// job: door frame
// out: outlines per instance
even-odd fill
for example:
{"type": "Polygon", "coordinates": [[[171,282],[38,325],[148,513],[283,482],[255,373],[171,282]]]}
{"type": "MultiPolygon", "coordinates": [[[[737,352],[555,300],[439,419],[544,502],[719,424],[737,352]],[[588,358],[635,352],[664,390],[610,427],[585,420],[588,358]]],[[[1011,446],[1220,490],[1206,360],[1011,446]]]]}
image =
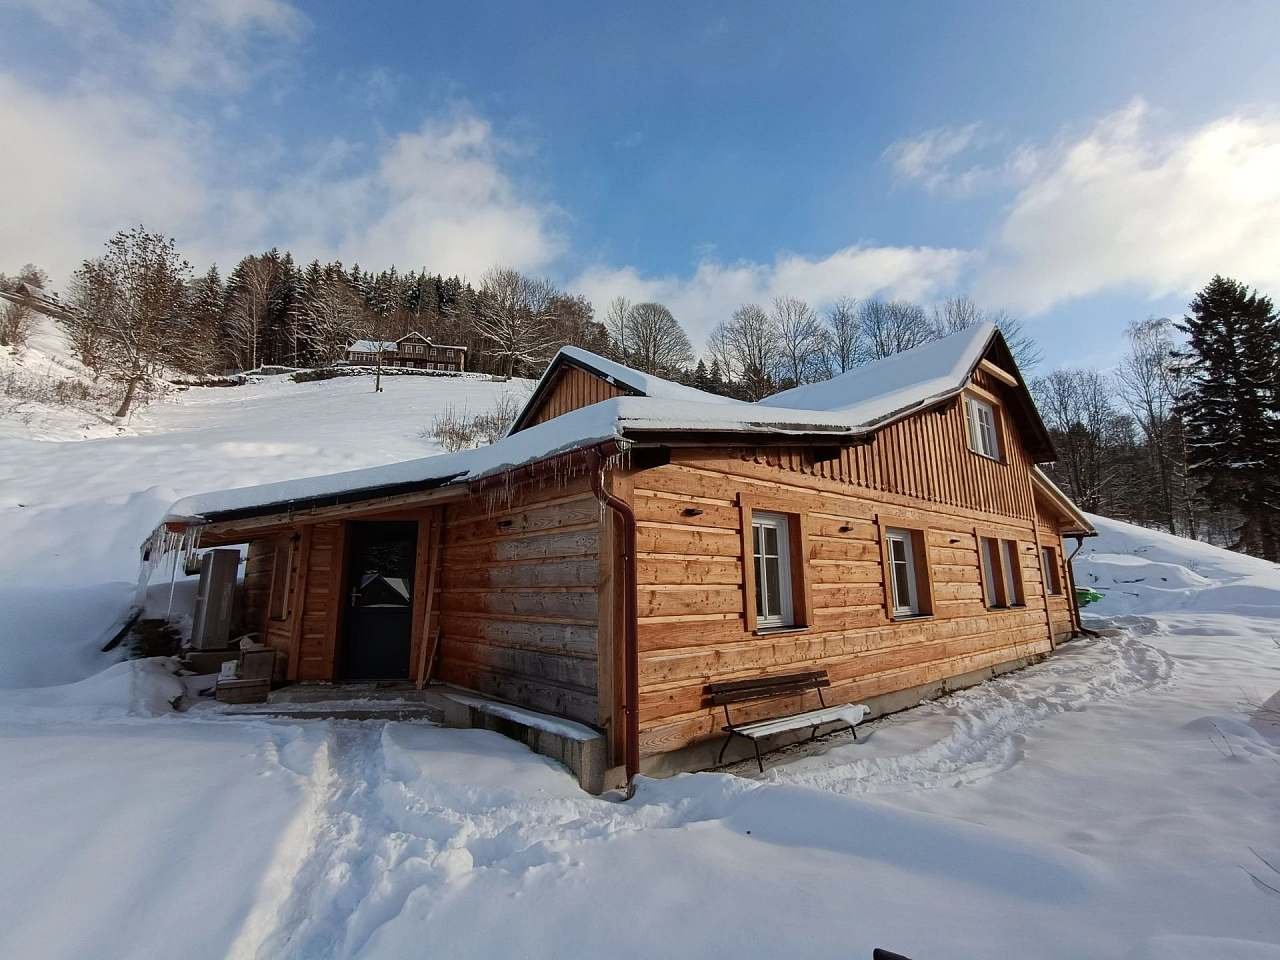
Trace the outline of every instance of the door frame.
{"type": "Polygon", "coordinates": [[[414,584],[410,599],[409,644],[409,667],[405,678],[387,678],[394,682],[413,683],[415,659],[422,630],[419,624],[419,579],[423,574],[423,543],[427,510],[414,511],[397,511],[343,520],[341,524],[341,549],[335,552],[341,554],[341,568],[336,579],[339,589],[334,603],[333,638],[332,683],[379,682],[348,679],[345,675],[345,663],[347,642],[346,627],[347,598],[351,585],[350,571],[353,540],[351,534],[354,523],[399,522],[411,522],[416,523],[414,584]]]}

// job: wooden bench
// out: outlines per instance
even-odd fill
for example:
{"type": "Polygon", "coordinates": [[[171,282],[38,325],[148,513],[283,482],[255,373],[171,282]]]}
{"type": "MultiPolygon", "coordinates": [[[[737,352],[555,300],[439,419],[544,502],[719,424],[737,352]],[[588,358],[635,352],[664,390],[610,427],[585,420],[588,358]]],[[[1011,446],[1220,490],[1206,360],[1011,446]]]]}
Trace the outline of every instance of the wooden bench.
{"type": "Polygon", "coordinates": [[[826,706],[822,691],[831,684],[825,670],[782,675],[775,675],[736,681],[708,684],[706,689],[713,705],[724,709],[726,724],[722,729],[727,735],[716,764],[721,763],[728,746],[735,736],[751,740],[760,772],[764,771],[759,742],[768,736],[812,727],[810,739],[815,739],[821,725],[836,722],[845,722],[857,740],[856,725],[862,721],[870,710],[861,704],[826,706]],[[809,711],[735,725],[730,713],[730,705],[769,700],[811,692],[817,692],[820,708],[809,711]]]}

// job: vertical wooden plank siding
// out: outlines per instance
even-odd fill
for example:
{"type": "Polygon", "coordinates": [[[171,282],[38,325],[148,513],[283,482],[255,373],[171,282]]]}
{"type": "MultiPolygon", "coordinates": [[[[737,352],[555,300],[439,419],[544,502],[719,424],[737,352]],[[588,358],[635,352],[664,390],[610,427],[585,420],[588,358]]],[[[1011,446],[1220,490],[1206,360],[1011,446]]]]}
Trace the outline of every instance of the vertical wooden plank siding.
{"type": "Polygon", "coordinates": [[[310,525],[310,543],[302,590],[301,623],[298,641],[297,679],[301,681],[333,681],[342,587],[344,527],[342,522],[332,521],[310,525]]]}
{"type": "Polygon", "coordinates": [[[299,591],[302,556],[300,535],[285,533],[272,538],[250,542],[246,556],[245,591],[245,629],[257,633],[260,641],[276,649],[278,654],[276,674],[278,679],[291,679],[295,666],[294,636],[300,617],[299,591]],[[283,581],[287,593],[284,603],[285,616],[281,618],[272,617],[278,607],[271,595],[278,547],[288,544],[292,538],[293,548],[279,551],[291,563],[283,581]]]}
{"type": "Polygon", "coordinates": [[[588,478],[579,478],[562,485],[549,484],[491,512],[483,497],[448,507],[440,586],[441,646],[438,679],[533,708],[595,725],[599,723],[597,651],[601,570],[601,515],[588,478]]]}
{"type": "Polygon", "coordinates": [[[622,395],[621,389],[594,375],[574,367],[566,367],[557,378],[539,408],[529,420],[529,425],[534,425],[591,404],[622,395]]]}
{"type": "MultiPolygon", "coordinates": [[[[1031,482],[1032,464],[1011,421],[1002,424],[1002,460],[994,461],[969,451],[962,403],[925,412],[883,429],[870,446],[845,450],[839,459],[816,463],[802,450],[675,450],[670,464],[634,473],[632,503],[637,518],[638,630],[642,754],[650,755],[717,734],[722,721],[703,697],[706,683],[804,669],[825,668],[833,683],[827,702],[851,702],[987,669],[1052,649],[1051,633],[1070,632],[1064,597],[1045,601],[1038,543],[1060,547],[1060,536],[1038,520],[1031,482]],[[770,509],[802,515],[808,543],[804,560],[812,607],[807,630],[757,635],[748,626],[744,526],[738,502],[768,502],[770,509]],[[878,515],[924,532],[933,615],[896,622],[889,617],[878,515]],[[1012,609],[989,610],[983,600],[976,528],[1016,543],[1025,603],[1012,609]]],[[[762,705],[762,716],[811,705],[800,701],[762,705]]],[[[999,399],[1006,388],[980,372],[981,386],[999,399]]]]}

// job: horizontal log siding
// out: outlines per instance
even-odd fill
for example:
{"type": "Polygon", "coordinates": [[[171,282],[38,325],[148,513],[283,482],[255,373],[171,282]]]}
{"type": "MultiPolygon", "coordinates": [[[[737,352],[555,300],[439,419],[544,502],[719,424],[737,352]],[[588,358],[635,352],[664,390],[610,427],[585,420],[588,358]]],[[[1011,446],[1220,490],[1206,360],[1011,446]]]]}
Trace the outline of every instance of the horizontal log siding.
{"type": "Polygon", "coordinates": [[[565,367],[537,410],[530,419],[528,425],[534,425],[583,407],[621,395],[624,391],[596,376],[574,367],[565,367]]]}
{"type": "MultiPolygon", "coordinates": [[[[675,451],[672,464],[634,473],[632,502],[637,516],[638,630],[642,754],[651,755],[717,734],[724,719],[704,699],[706,683],[808,669],[827,669],[832,681],[827,703],[852,702],[975,671],[1051,650],[1028,464],[1012,432],[1007,430],[1006,463],[988,461],[968,451],[959,414],[922,413],[875,447],[856,452],[865,473],[885,489],[840,474],[850,460],[806,465],[801,451],[763,451],[757,459],[726,450],[675,451]],[[759,637],[745,630],[741,532],[735,498],[742,491],[765,495],[807,515],[809,554],[805,562],[815,608],[809,630],[759,637]],[[881,512],[928,529],[935,616],[927,620],[893,623],[886,616],[882,562],[875,518],[881,512]],[[989,612],[983,603],[975,531],[1017,541],[1026,606],[989,612]]],[[[759,706],[756,716],[774,715],[817,704],[813,696],[759,706]]]]}
{"type": "Polygon", "coordinates": [[[551,484],[511,505],[489,509],[483,497],[448,507],[440,582],[441,656],[437,678],[521,705],[590,723],[597,724],[597,658],[598,592],[600,581],[600,507],[584,478],[563,486],[551,484]]]}

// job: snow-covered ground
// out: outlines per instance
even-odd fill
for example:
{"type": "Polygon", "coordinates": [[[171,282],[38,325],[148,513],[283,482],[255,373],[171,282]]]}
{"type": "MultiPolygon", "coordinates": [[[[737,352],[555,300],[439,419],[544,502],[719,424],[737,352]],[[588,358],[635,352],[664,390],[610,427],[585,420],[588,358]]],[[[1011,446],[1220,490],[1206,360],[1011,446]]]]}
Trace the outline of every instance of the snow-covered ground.
{"type": "Polygon", "coordinates": [[[93,652],[99,634],[127,601],[138,541],[174,497],[207,489],[368,465],[430,452],[419,432],[444,404],[487,406],[500,384],[401,378],[376,397],[363,378],[299,385],[273,379],[245,387],[190,390],[135,417],[130,435],[73,442],[37,441],[17,428],[0,432],[0,691],[0,956],[233,958],[694,956],[866,958],[879,945],[925,960],[996,957],[1279,960],[1280,877],[1262,861],[1280,862],[1280,573],[1271,565],[1098,518],[1102,535],[1077,559],[1077,579],[1107,594],[1090,611],[1123,623],[1122,634],[1072,642],[1043,664],[866,727],[862,743],[840,738],[778,755],[762,779],[717,772],[644,782],[629,803],[583,795],[562,768],[495,734],[398,723],[240,720],[168,711],[176,686],[163,661],[116,663],[93,652]]]}

